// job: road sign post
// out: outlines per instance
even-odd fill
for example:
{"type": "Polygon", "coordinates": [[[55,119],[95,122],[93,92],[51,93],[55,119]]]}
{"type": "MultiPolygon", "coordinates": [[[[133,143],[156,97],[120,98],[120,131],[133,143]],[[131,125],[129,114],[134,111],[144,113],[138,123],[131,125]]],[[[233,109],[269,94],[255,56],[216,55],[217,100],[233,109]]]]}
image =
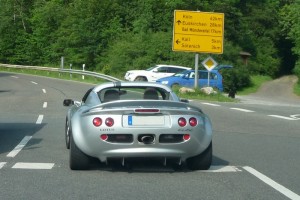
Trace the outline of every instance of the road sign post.
{"type": "Polygon", "coordinates": [[[202,63],[203,66],[207,69],[208,73],[208,88],[210,85],[210,71],[214,69],[217,65],[218,64],[213,58],[209,56],[209,57],[205,59],[202,63]]]}
{"type": "Polygon", "coordinates": [[[224,24],[224,14],[222,13],[201,12],[197,11],[190,11],[174,10],[173,39],[173,51],[182,51],[204,53],[208,53],[223,54],[223,46],[224,24]]]}
{"type": "MultiPolygon", "coordinates": [[[[204,53],[223,54],[224,23],[224,14],[222,13],[203,12],[197,11],[192,11],[174,10],[173,35],[172,51],[176,51],[195,52],[195,83],[194,85],[196,89],[198,86],[198,53],[204,53]]],[[[209,76],[208,79],[209,82],[209,76]]]]}

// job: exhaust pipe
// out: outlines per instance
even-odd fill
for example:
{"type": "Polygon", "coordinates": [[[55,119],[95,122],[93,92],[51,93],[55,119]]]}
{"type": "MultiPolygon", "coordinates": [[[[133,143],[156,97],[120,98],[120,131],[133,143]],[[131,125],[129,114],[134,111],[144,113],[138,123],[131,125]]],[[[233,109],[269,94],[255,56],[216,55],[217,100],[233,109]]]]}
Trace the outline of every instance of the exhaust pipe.
{"type": "Polygon", "coordinates": [[[139,137],[139,141],[145,144],[153,144],[155,139],[154,135],[142,135],[139,137]]]}

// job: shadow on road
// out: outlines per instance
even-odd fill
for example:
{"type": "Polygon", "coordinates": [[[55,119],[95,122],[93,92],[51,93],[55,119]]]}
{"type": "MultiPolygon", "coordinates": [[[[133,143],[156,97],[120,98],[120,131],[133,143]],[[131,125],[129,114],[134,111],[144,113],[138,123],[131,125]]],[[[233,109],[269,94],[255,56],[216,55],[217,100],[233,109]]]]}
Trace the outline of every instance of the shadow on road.
{"type": "MultiPolygon", "coordinates": [[[[7,153],[13,150],[22,140],[25,136],[31,136],[33,135],[43,128],[46,124],[36,125],[38,124],[32,123],[0,123],[0,154],[5,153],[7,153]]],[[[31,142],[30,140],[30,145],[33,145],[40,142],[41,141],[36,140],[32,140],[31,142]]],[[[27,146],[29,145],[28,143],[27,146]]]]}

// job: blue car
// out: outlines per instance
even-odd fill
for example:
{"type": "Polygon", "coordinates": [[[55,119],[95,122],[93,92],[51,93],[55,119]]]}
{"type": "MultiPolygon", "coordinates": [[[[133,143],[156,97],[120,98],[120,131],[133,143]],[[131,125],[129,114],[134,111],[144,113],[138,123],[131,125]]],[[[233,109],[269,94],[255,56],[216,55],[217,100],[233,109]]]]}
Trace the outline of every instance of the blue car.
{"type": "MultiPolygon", "coordinates": [[[[159,79],[156,82],[167,85],[170,87],[179,86],[186,87],[190,87],[190,88],[194,87],[195,81],[195,70],[185,70],[185,71],[175,74],[172,76],[167,77],[159,79]]],[[[199,76],[198,83],[199,88],[208,86],[217,88],[218,90],[222,92],[223,90],[223,80],[222,76],[219,72],[218,70],[211,70],[210,73],[206,70],[199,70],[198,73],[198,78],[199,76]],[[208,73],[209,75],[209,85],[208,82],[208,73]]]]}

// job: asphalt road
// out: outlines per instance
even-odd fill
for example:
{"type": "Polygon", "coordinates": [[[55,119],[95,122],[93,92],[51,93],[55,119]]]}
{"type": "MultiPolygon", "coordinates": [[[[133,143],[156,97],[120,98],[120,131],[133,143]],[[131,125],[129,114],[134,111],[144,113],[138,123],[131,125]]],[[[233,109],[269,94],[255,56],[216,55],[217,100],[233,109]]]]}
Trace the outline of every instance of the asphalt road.
{"type": "Polygon", "coordinates": [[[97,163],[90,171],[71,171],[68,166],[68,157],[69,151],[65,148],[64,137],[64,126],[66,110],[62,105],[63,98],[71,98],[79,100],[92,85],[68,81],[16,74],[0,73],[0,200],[13,199],[173,199],[273,199],[300,199],[300,172],[300,104],[293,100],[293,103],[283,103],[261,98],[257,99],[243,97],[241,103],[221,103],[193,101],[192,103],[202,108],[212,118],[214,134],[213,141],[214,155],[212,168],[207,171],[190,171],[186,169],[174,169],[169,166],[165,167],[157,163],[137,164],[129,168],[118,168],[97,163]]]}

